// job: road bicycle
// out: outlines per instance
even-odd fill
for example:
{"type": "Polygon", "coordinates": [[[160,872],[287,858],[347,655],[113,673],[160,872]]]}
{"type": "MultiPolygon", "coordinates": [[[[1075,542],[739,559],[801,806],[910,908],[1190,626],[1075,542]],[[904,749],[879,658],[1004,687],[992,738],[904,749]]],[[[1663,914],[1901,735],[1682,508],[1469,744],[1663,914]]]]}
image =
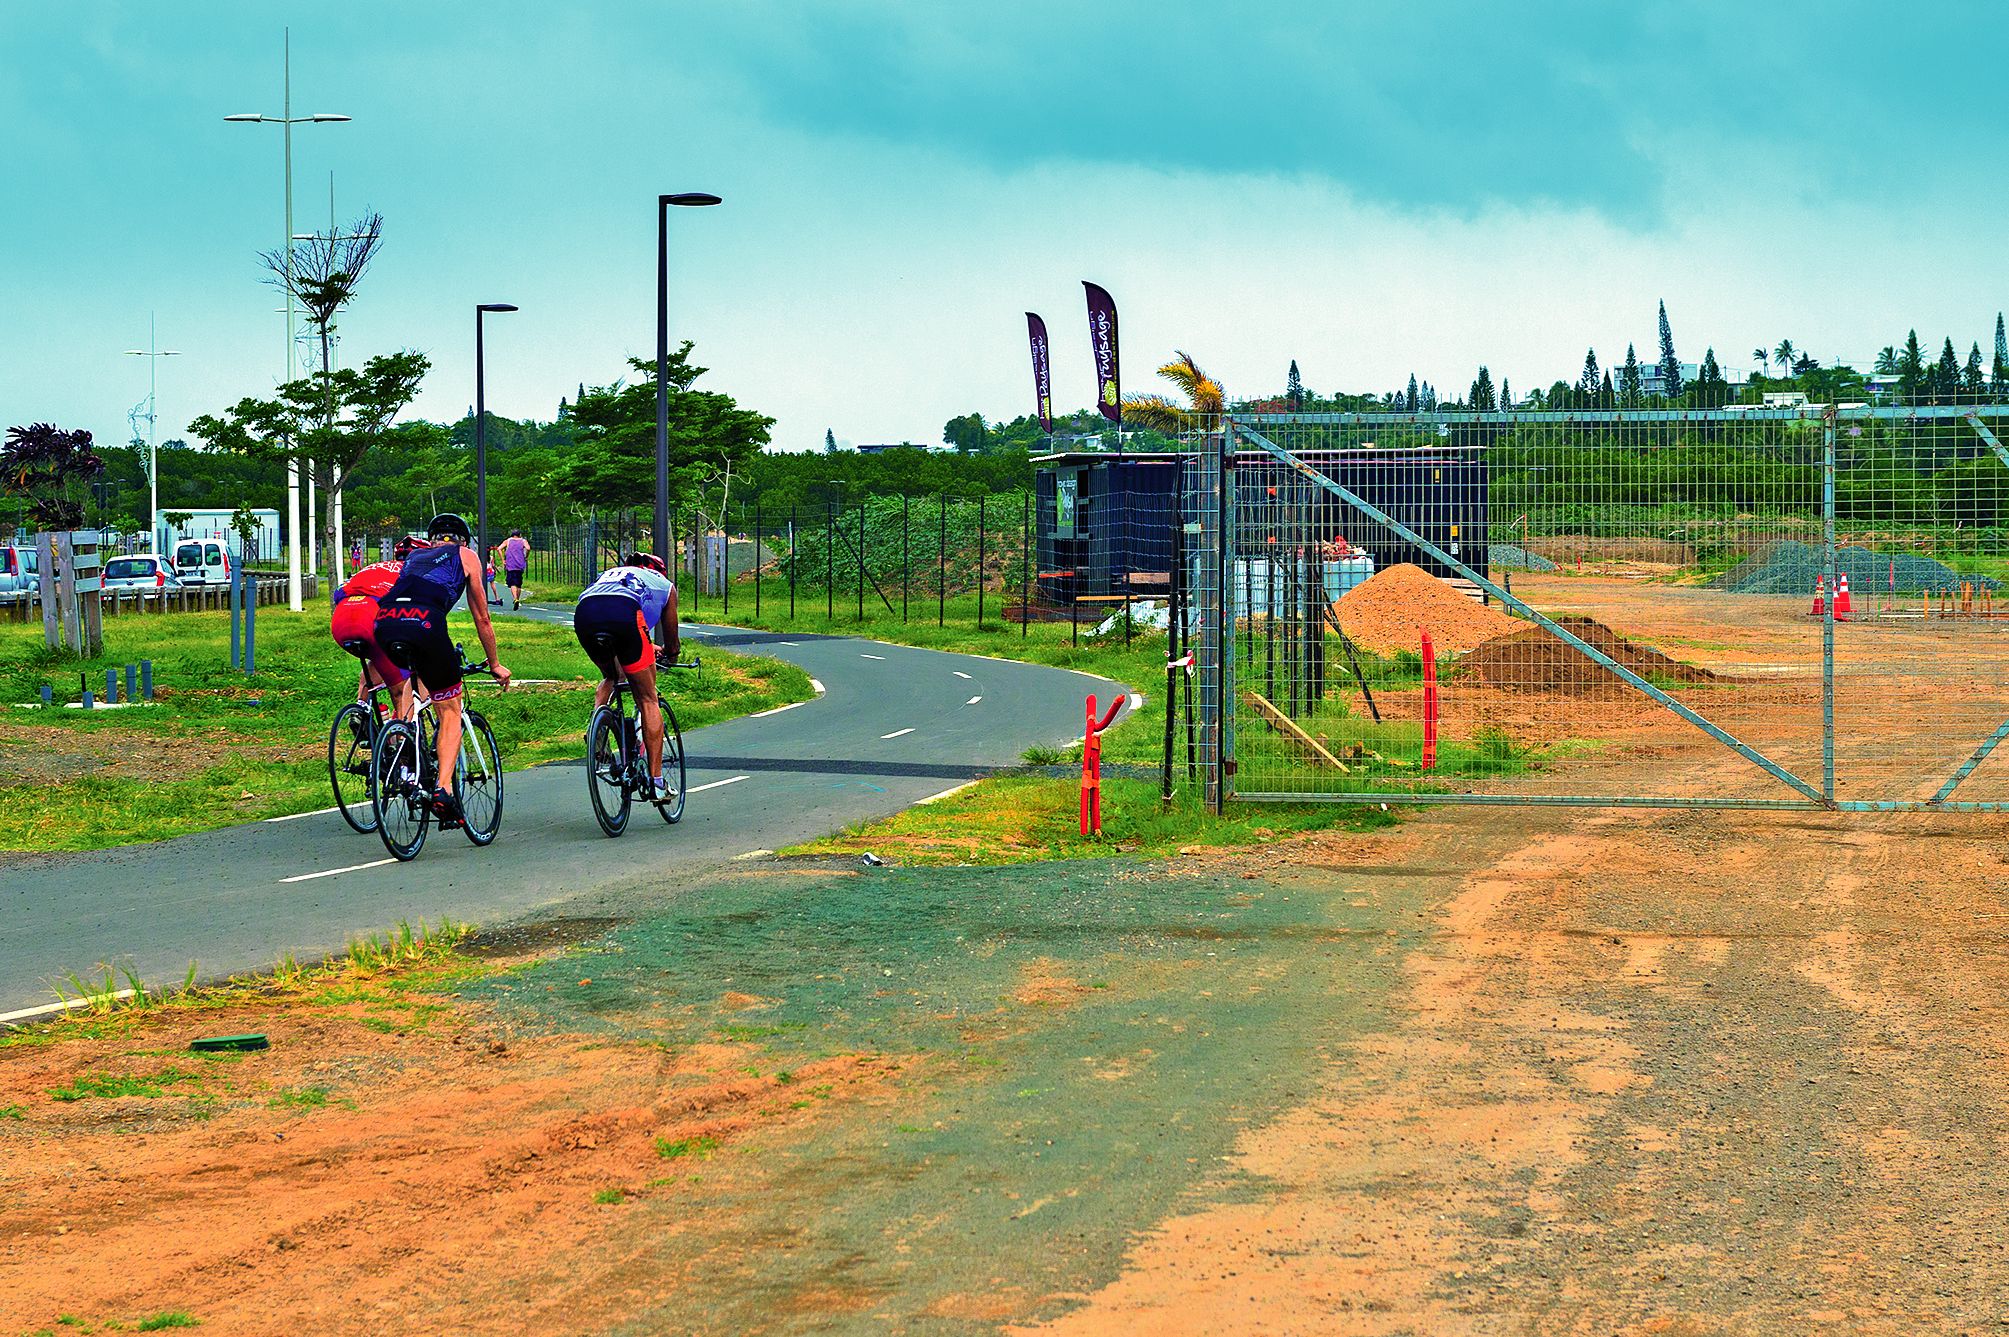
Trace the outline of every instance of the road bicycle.
{"type": "MultiPolygon", "coordinates": [[[[633,696],[633,688],[623,673],[613,677],[614,689],[607,703],[594,709],[587,732],[587,786],[594,817],[607,837],[616,837],[625,832],[633,800],[638,796],[653,804],[666,823],[676,824],[684,814],[686,795],[686,761],[679,727],[668,698],[659,690],[658,699],[663,719],[662,770],[669,787],[665,798],[655,799],[647,764],[639,705],[633,696]]],[[[602,634],[595,637],[596,659],[603,664],[612,662],[611,637],[602,634]]],[[[667,668],[698,668],[699,660],[662,667],[667,668]]]]}
{"type": "MultiPolygon", "coordinates": [[[[374,806],[374,768],[372,763],[382,730],[391,719],[390,688],[381,682],[369,686],[366,699],[348,702],[336,711],[328,739],[328,769],[337,809],[354,830],[365,835],[378,829],[374,806]]],[[[429,699],[420,701],[420,711],[429,729],[431,722],[429,699]]]]}
{"type": "MultiPolygon", "coordinates": [[[[388,851],[400,861],[410,861],[421,851],[434,816],[431,797],[436,786],[436,726],[429,701],[416,720],[388,722],[380,727],[374,754],[372,797],[377,830],[388,851]]],[[[461,813],[460,826],[472,844],[485,847],[494,840],[501,822],[504,783],[498,747],[486,718],[463,701],[462,741],[452,788],[461,813]]],[[[463,662],[462,676],[489,673],[486,664],[463,662]]]]}

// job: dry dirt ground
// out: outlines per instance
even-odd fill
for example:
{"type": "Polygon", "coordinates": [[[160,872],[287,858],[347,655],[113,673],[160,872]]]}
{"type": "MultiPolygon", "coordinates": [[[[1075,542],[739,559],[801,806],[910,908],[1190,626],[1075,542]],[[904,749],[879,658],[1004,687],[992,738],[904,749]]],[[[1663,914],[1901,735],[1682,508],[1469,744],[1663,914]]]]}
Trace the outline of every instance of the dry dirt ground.
{"type": "MultiPolygon", "coordinates": [[[[1305,1062],[1215,1164],[1164,1167],[1191,1182],[1078,1290],[1042,1292],[1009,1275],[911,1329],[1412,1334],[1966,1333],[2008,1327],[2009,932],[2003,816],[1438,808],[1375,834],[1326,834],[1184,862],[1225,889],[1266,885],[1378,914],[1391,965],[1375,1022],[1305,1062]]],[[[676,1048],[511,1028],[489,1006],[435,999],[399,1015],[334,994],[312,1006],[158,1015],[106,1039],[0,1050],[0,1333],[185,1310],[219,1333],[624,1332],[701,1272],[762,1270],[758,1251],[721,1256],[737,1194],[759,1184],[759,1162],[723,1149],[799,1145],[844,1122],[889,1126],[909,1112],[933,1057],[830,1054],[783,1078],[735,1043],[676,1048]],[[57,1102],[48,1095],[87,1074],[163,1075],[166,1094],[57,1102]],[[267,1054],[208,1066],[180,1051],[194,1034],[269,1030],[267,1054]]],[[[1600,779],[1721,791],[1749,769],[1726,751],[1665,738],[1625,716],[1586,763],[1600,779]]],[[[761,1326],[774,1331],[883,1330],[868,1296],[805,1289],[761,1326]]],[[[1930,673],[1850,694],[1845,713],[1897,736],[1929,701],[1930,673]]],[[[1710,654],[1670,652],[1723,669],[1800,661],[1747,627],[1718,626],[1710,654]]],[[[1079,982],[1027,977],[1019,1004],[1066,1007],[1079,982]]],[[[832,1198],[801,1204],[805,1216],[858,1209],[863,1181],[835,1174],[832,1198]]],[[[1630,635],[1641,631],[1615,591],[1588,611],[1630,635]]],[[[1885,628],[1868,634],[1966,646],[1951,630],[1885,628]]],[[[1769,697],[1722,694],[1723,710],[1764,721],[1769,697]]],[[[1903,749],[1853,744],[1866,776],[1903,749]]],[[[1845,662],[1899,665],[1887,639],[1845,662]]],[[[726,1330],[696,1314],[676,1330],[726,1330]]],[[[1939,718],[1986,718],[1970,701],[1939,718]]]]}

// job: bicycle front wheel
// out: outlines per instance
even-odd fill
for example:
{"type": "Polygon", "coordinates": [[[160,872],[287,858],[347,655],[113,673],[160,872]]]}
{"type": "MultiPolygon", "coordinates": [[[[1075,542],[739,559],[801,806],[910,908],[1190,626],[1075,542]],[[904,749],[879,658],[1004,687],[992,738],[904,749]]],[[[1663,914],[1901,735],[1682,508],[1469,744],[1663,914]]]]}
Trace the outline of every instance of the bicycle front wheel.
{"type": "Polygon", "coordinates": [[[415,858],[425,842],[430,815],[426,785],[426,764],[420,748],[418,730],[410,722],[396,721],[380,730],[374,757],[374,810],[378,833],[389,852],[402,862],[415,858]]]}
{"type": "Polygon", "coordinates": [[[673,824],[681,819],[685,808],[687,783],[685,754],[678,725],[672,708],[666,698],[660,701],[663,718],[663,774],[671,788],[668,797],[656,805],[665,822],[673,824]]]}
{"type": "Polygon", "coordinates": [[[328,769],[337,807],[348,824],[358,832],[366,834],[378,829],[374,808],[374,774],[371,743],[375,728],[374,711],[360,702],[349,702],[336,712],[328,740],[328,769]]]}
{"type": "Polygon", "coordinates": [[[457,793],[463,816],[463,828],[469,840],[477,846],[486,846],[494,840],[500,826],[503,803],[503,775],[494,735],[485,717],[476,712],[466,711],[457,775],[457,793]]]}
{"type": "Polygon", "coordinates": [[[621,716],[605,706],[594,709],[587,733],[586,781],[593,813],[603,832],[610,837],[618,837],[625,829],[630,812],[631,796],[628,783],[629,761],[622,744],[621,716]]]}

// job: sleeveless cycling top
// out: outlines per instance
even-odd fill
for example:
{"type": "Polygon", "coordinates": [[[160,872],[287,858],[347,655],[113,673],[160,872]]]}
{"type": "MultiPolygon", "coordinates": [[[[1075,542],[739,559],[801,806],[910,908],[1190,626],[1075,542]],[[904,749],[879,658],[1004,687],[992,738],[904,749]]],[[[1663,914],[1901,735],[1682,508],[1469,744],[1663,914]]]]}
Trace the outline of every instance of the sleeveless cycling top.
{"type": "Polygon", "coordinates": [[[415,550],[405,560],[397,578],[380,602],[384,604],[399,603],[422,603],[446,613],[465,593],[467,581],[461,558],[462,549],[458,544],[447,543],[415,550]]]}
{"type": "Polygon", "coordinates": [[[347,581],[332,592],[332,602],[339,603],[346,598],[359,595],[381,600],[393,586],[401,570],[401,564],[396,561],[384,561],[365,566],[353,574],[347,581]]]}

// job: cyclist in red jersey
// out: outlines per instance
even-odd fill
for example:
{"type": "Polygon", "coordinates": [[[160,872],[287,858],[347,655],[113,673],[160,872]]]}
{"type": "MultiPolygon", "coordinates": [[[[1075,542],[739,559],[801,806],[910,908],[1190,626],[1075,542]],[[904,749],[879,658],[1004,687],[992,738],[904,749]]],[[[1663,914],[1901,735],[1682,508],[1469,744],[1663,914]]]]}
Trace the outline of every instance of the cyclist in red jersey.
{"type": "Polygon", "coordinates": [[[358,701],[367,700],[369,689],[379,683],[389,686],[395,718],[409,718],[411,701],[410,674],[390,660],[375,638],[375,626],[380,600],[394,584],[404,561],[416,544],[408,535],[398,541],[392,560],[374,563],[360,569],[332,593],[331,633],[336,642],[362,661],[357,694],[358,701]]]}

